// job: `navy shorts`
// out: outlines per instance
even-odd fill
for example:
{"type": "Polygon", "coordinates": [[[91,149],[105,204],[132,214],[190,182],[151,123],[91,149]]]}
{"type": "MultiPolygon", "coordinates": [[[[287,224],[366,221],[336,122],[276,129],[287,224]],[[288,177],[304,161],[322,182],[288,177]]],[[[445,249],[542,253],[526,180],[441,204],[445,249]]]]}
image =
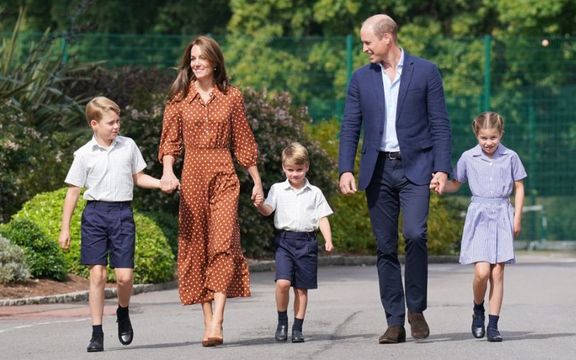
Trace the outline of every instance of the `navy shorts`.
{"type": "Polygon", "coordinates": [[[134,268],[135,238],[135,227],[131,202],[115,202],[89,201],[86,206],[82,214],[81,231],[81,263],[84,265],[108,265],[108,255],[110,258],[110,266],[113,268],[134,268]]]}
{"type": "Polygon", "coordinates": [[[276,275],[275,280],[289,280],[294,288],[305,289],[317,289],[318,247],[315,232],[301,232],[281,231],[275,238],[276,248],[275,261],[276,275]]]}

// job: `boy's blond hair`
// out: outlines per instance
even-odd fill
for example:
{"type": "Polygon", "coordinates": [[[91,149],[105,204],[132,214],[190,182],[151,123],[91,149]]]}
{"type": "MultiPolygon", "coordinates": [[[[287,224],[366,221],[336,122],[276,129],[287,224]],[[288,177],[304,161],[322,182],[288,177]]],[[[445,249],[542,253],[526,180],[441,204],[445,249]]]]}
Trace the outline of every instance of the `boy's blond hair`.
{"type": "Polygon", "coordinates": [[[289,164],[296,165],[309,165],[309,159],[307,150],[304,146],[297,142],[293,142],[285,148],[282,152],[282,164],[285,165],[289,164]]]}
{"type": "Polygon", "coordinates": [[[98,96],[90,100],[86,106],[85,111],[86,122],[90,125],[91,120],[100,121],[105,113],[112,111],[119,115],[120,115],[120,108],[117,103],[106,97],[102,96],[98,96]]]}

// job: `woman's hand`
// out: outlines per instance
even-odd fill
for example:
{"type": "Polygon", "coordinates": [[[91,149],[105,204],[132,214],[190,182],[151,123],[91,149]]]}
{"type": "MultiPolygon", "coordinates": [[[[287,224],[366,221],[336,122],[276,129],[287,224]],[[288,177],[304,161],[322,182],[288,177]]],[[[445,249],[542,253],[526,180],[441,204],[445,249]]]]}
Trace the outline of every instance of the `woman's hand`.
{"type": "Polygon", "coordinates": [[[180,188],[180,183],[177,177],[173,174],[167,173],[168,174],[163,174],[162,178],[160,180],[160,187],[163,192],[170,193],[180,188]]]}
{"type": "Polygon", "coordinates": [[[253,203],[254,206],[257,207],[264,203],[264,194],[263,190],[262,185],[258,184],[255,184],[253,188],[252,193],[251,199],[253,203]]]}

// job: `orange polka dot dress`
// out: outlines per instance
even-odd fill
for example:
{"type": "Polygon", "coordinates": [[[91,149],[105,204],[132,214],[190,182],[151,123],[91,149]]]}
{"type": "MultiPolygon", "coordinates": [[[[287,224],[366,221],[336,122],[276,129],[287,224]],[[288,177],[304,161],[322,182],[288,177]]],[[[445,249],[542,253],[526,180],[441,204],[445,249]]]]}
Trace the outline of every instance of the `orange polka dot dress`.
{"type": "Polygon", "coordinates": [[[184,305],[213,301],[215,292],[224,293],[229,297],[245,297],[250,295],[248,266],[241,249],[238,219],[238,207],[240,184],[233,163],[233,157],[245,168],[256,165],[258,153],[254,136],[245,116],[243,96],[237,88],[229,87],[225,95],[215,87],[208,102],[204,102],[192,84],[187,97],[180,101],[170,101],[165,108],[159,152],[160,162],[165,155],[179,156],[184,149],[184,160],[181,182],[179,215],[178,264],[179,296],[184,305]]]}

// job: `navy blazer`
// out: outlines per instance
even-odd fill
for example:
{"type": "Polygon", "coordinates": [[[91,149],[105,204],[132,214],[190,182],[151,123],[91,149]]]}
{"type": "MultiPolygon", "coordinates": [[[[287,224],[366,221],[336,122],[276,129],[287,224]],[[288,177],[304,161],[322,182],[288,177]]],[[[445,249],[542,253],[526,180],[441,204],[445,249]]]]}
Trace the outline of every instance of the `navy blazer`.
{"type": "MultiPolygon", "coordinates": [[[[426,60],[411,56],[405,52],[404,64],[401,76],[397,107],[396,130],[406,177],[415,184],[422,185],[429,183],[433,172],[451,172],[451,131],[445,101],[442,80],[437,66],[426,60]]],[[[364,190],[370,183],[374,170],[384,130],[385,115],[384,92],[381,66],[377,64],[369,64],[354,72],[348,88],[340,134],[339,157],[339,173],[353,172],[356,153],[361,131],[363,127],[363,139],[360,163],[359,189],[364,190]]]]}

